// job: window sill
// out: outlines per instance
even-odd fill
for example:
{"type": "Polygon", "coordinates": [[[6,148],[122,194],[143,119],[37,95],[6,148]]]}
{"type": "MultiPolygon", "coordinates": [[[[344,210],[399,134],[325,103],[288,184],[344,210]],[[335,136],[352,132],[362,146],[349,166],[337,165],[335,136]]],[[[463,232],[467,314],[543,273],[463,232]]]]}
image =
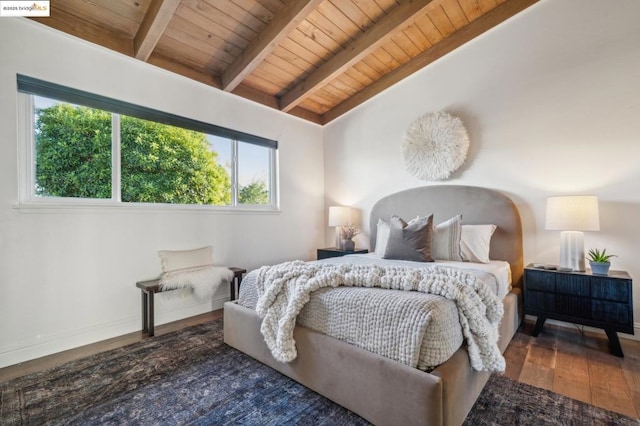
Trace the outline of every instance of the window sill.
{"type": "Polygon", "coordinates": [[[116,203],[109,200],[101,200],[97,201],[89,200],[77,201],[79,200],[67,201],[49,201],[39,200],[37,201],[29,201],[12,204],[12,208],[17,210],[22,213],[102,213],[125,212],[160,212],[177,213],[190,212],[208,214],[277,214],[281,213],[279,208],[272,206],[224,206],[202,205],[164,204],[138,203],[116,203]]]}

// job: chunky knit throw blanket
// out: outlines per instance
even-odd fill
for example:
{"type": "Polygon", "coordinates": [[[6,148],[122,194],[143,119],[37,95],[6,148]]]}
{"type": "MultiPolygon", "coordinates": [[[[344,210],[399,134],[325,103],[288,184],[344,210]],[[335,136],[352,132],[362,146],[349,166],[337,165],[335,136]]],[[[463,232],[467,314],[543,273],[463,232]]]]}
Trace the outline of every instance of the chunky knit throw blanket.
{"type": "Polygon", "coordinates": [[[503,315],[503,304],[482,281],[472,274],[459,270],[438,266],[418,269],[394,266],[312,263],[293,261],[271,266],[264,266],[258,270],[256,281],[258,294],[257,313],[263,318],[261,332],[274,358],[282,362],[291,362],[297,355],[293,333],[298,313],[309,300],[311,293],[322,288],[344,286],[379,288],[423,292],[442,296],[453,301],[458,310],[461,327],[466,340],[472,368],[477,371],[504,372],[505,361],[498,347],[498,325],[503,315]]]}

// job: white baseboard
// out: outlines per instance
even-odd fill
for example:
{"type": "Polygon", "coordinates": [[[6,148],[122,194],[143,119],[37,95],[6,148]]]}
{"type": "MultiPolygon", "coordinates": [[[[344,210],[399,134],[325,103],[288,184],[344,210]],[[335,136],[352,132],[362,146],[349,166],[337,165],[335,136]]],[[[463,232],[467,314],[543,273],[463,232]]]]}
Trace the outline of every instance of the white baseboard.
{"type": "MultiPolygon", "coordinates": [[[[0,368],[9,366],[78,347],[141,330],[141,320],[140,313],[137,315],[110,322],[60,333],[54,333],[27,340],[20,341],[0,348],[0,368]]],[[[196,303],[176,309],[159,310],[157,304],[154,324],[158,325],[182,319],[223,308],[224,302],[230,299],[227,295],[202,303],[196,303]]]]}
{"type": "MultiPolygon", "coordinates": [[[[640,341],[640,323],[636,322],[634,324],[634,335],[629,334],[620,332],[618,334],[619,338],[631,340],[640,341]]],[[[551,319],[547,319],[545,324],[551,324],[560,326],[565,327],[574,327],[574,323],[560,321],[551,319]]],[[[603,329],[596,328],[588,326],[584,326],[584,330],[597,333],[605,334],[603,329]]],[[[526,315],[525,319],[535,320],[536,316],[526,315]]]]}

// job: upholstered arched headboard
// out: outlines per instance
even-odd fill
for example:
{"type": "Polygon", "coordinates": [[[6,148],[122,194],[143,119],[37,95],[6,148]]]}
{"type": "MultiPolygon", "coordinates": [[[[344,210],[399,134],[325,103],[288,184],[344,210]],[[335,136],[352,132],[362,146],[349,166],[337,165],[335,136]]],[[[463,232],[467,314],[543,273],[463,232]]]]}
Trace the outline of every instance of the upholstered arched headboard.
{"type": "Polygon", "coordinates": [[[375,250],[378,219],[388,220],[394,214],[407,219],[417,216],[434,215],[434,224],[442,222],[458,214],[462,214],[463,224],[496,224],[497,228],[491,240],[490,259],[508,261],[511,266],[513,286],[521,286],[523,271],[523,242],[521,222],[519,212],[511,199],[502,193],[492,189],[468,186],[442,185],[435,185],[410,189],[389,195],[381,199],[373,206],[370,217],[370,249],[375,250]]]}

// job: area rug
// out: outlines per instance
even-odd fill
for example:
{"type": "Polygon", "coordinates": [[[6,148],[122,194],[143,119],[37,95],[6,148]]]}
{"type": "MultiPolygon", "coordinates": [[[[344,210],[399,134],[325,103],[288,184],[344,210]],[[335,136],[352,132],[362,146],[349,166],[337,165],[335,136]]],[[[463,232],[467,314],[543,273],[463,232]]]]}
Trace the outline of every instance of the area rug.
{"type": "MultiPolygon", "coordinates": [[[[362,418],[223,343],[221,319],[67,363],[58,367],[12,380],[0,384],[0,425],[81,424],[106,424],[273,425],[297,424],[330,425],[368,425],[362,418]]],[[[638,424],[632,419],[494,375],[466,420],[468,424],[638,424]]]]}
{"type": "Polygon", "coordinates": [[[640,425],[640,420],[630,418],[618,413],[613,412],[542,389],[518,382],[505,377],[493,374],[466,419],[463,425],[571,425],[582,426],[591,425],[595,426],[608,425],[640,425]]]}

